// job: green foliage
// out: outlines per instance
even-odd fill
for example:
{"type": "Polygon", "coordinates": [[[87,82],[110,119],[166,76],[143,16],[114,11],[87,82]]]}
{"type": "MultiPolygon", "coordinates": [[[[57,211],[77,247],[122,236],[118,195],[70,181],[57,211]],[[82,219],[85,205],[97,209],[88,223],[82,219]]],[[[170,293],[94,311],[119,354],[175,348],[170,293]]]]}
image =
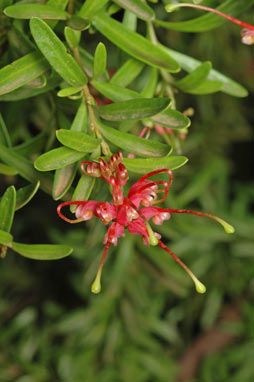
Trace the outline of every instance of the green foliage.
{"type": "MultiPolygon", "coordinates": [[[[206,382],[215,381],[248,382],[253,379],[253,309],[248,294],[253,288],[253,184],[248,171],[252,159],[245,158],[251,138],[252,100],[243,98],[253,91],[252,78],[252,47],[240,46],[239,29],[215,14],[200,15],[200,10],[181,9],[171,14],[165,11],[165,4],[173,5],[179,2],[131,0],[80,0],[19,1],[5,0],[0,3],[0,293],[0,380],[6,382],[81,382],[85,381],[120,382],[178,381],[187,348],[194,349],[202,335],[208,335],[222,325],[221,338],[227,333],[232,337],[232,345],[212,352],[212,341],[207,340],[197,367],[190,380],[206,382]],[[161,233],[163,242],[179,256],[207,286],[207,295],[196,295],[190,280],[176,262],[158,247],[146,247],[140,237],[126,233],[115,248],[111,246],[103,274],[103,290],[100,296],[91,295],[90,290],[103,249],[102,241],[108,227],[95,219],[73,226],[61,221],[55,212],[59,201],[110,201],[110,189],[100,180],[80,172],[80,161],[98,163],[100,157],[106,161],[118,150],[122,151],[131,186],[140,176],[163,168],[174,171],[174,180],[164,204],[165,208],[190,208],[214,214],[226,219],[236,227],[235,235],[226,235],[216,223],[190,215],[175,214],[159,228],[153,224],[152,228],[161,233]],[[220,319],[228,303],[233,312],[233,318],[221,324],[220,319]],[[238,155],[241,143],[245,147],[238,155]],[[60,260],[50,262],[33,260],[60,260]]],[[[251,20],[253,0],[203,0],[202,4],[216,8],[233,16],[251,20]]],[[[73,217],[77,205],[70,205],[66,215],[73,217]]]]}

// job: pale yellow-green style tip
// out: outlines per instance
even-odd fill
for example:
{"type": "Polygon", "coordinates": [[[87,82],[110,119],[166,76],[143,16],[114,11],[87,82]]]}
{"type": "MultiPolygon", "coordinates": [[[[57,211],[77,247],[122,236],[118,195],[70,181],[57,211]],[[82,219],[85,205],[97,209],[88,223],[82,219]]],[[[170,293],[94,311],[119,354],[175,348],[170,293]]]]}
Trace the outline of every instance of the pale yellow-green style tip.
{"type": "Polygon", "coordinates": [[[98,272],[94,281],[91,287],[91,292],[95,294],[99,294],[101,291],[101,274],[102,273],[98,272]]]}
{"type": "Polygon", "coordinates": [[[148,222],[146,225],[148,230],[149,236],[149,242],[151,246],[157,246],[159,241],[152,229],[150,225],[149,224],[148,222]]]}
{"type": "Polygon", "coordinates": [[[165,7],[166,12],[173,12],[180,6],[177,4],[167,4],[165,7]]]}
{"type": "Polygon", "coordinates": [[[223,220],[219,218],[215,219],[222,225],[226,233],[231,234],[235,232],[235,228],[231,225],[223,220]]]}
{"type": "Polygon", "coordinates": [[[193,280],[195,284],[196,291],[201,294],[204,294],[206,291],[206,289],[205,285],[198,280],[193,280]]]}
{"type": "Polygon", "coordinates": [[[235,232],[235,228],[231,225],[227,223],[225,223],[224,226],[225,232],[230,234],[235,232]]]}

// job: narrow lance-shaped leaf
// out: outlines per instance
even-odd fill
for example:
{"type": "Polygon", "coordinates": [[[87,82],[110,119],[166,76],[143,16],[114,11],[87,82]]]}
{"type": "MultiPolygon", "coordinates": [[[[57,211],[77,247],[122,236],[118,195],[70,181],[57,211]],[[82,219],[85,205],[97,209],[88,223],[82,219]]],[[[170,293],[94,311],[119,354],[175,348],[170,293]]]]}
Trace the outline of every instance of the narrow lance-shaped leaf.
{"type": "Polygon", "coordinates": [[[165,169],[174,170],[184,165],[188,160],[186,157],[182,156],[169,156],[171,157],[155,158],[147,158],[143,159],[137,158],[132,159],[130,158],[124,158],[123,162],[127,169],[127,170],[140,174],[145,174],[152,171],[167,168],[165,169]]]}
{"type": "Polygon", "coordinates": [[[49,151],[43,154],[36,159],[34,163],[35,168],[40,171],[49,171],[59,169],[76,162],[83,158],[85,154],[84,152],[80,152],[66,147],[61,147],[49,151]]]}
{"type": "Polygon", "coordinates": [[[13,242],[11,246],[14,251],[25,257],[36,260],[55,260],[63,258],[71,254],[71,253],[73,249],[70,247],[65,245],[43,244],[24,244],[16,242],[13,242]]]}
{"type": "Polygon", "coordinates": [[[86,133],[88,125],[88,118],[86,102],[84,101],[82,101],[78,109],[72,124],[71,126],[71,130],[74,131],[82,132],[86,133]]]}
{"type": "MultiPolygon", "coordinates": [[[[155,23],[165,28],[182,31],[183,32],[197,33],[210,30],[220,26],[226,22],[226,19],[217,15],[213,13],[209,13],[193,19],[187,21],[177,22],[172,22],[156,20],[155,23]]],[[[253,0],[239,0],[237,1],[233,0],[229,0],[224,2],[216,9],[222,12],[230,15],[234,17],[238,16],[241,13],[245,11],[253,5],[253,0]]]]}
{"type": "MultiPolygon", "coordinates": [[[[63,11],[65,10],[68,3],[68,0],[48,0],[47,3],[48,6],[51,6],[55,8],[59,9],[63,11]]],[[[48,20],[47,23],[52,29],[54,29],[58,22],[58,20],[48,20]]]]}
{"type": "Polygon", "coordinates": [[[95,79],[99,79],[103,74],[106,69],[107,59],[107,53],[106,48],[104,44],[100,42],[97,46],[95,51],[94,60],[93,78],[95,79]]]}
{"type": "Polygon", "coordinates": [[[68,26],[66,26],[64,30],[64,32],[65,38],[69,46],[72,50],[78,46],[80,40],[81,34],[81,32],[79,31],[74,30],[68,26]]]}
{"type": "Polygon", "coordinates": [[[36,183],[32,183],[27,186],[20,188],[16,193],[16,203],[15,210],[18,210],[25,206],[31,200],[38,190],[40,185],[40,183],[38,180],[36,183]]]}
{"type": "Polygon", "coordinates": [[[78,32],[84,31],[85,30],[89,28],[91,24],[89,20],[90,19],[85,19],[74,15],[74,16],[68,19],[67,23],[69,27],[78,32]]]}
{"type": "Polygon", "coordinates": [[[28,83],[42,74],[49,69],[49,65],[43,56],[38,52],[30,53],[23,57],[18,59],[10,64],[0,69],[0,95],[10,92],[28,83]]]}
{"type": "Polygon", "coordinates": [[[53,185],[52,196],[54,200],[58,200],[62,198],[63,197],[70,187],[74,179],[76,173],[77,167],[76,163],[73,163],[55,171],[54,180],[53,185]]]}
{"type": "Polygon", "coordinates": [[[188,92],[188,93],[199,95],[203,95],[210,94],[216,92],[221,91],[223,84],[219,81],[205,81],[197,87],[188,92]]]}
{"type": "Polygon", "coordinates": [[[11,140],[9,134],[9,133],[6,126],[3,118],[1,112],[0,114],[0,143],[8,147],[11,147],[11,140]]]}
{"type": "MultiPolygon", "coordinates": [[[[13,236],[9,233],[5,231],[1,230],[0,231],[0,249],[2,253],[3,247],[4,246],[10,246],[12,242],[13,238],[13,236]],[[2,245],[2,249],[1,247],[2,245]]],[[[6,249],[4,251],[6,254],[6,249]]]]}
{"type": "Polygon", "coordinates": [[[9,186],[11,187],[8,187],[1,199],[0,206],[0,229],[6,231],[6,232],[10,232],[13,220],[15,210],[16,200],[16,191],[14,186],[9,186]]]}
{"type": "Polygon", "coordinates": [[[78,14],[81,17],[89,17],[95,14],[109,2],[109,0],[86,0],[84,4],[82,6],[78,14]]]}
{"type": "Polygon", "coordinates": [[[148,99],[144,98],[142,99],[138,99],[119,102],[103,106],[97,108],[99,115],[104,119],[114,121],[118,121],[129,120],[134,119],[135,120],[147,118],[157,114],[168,107],[171,101],[167,98],[152,98],[148,99]]]}
{"type": "Polygon", "coordinates": [[[0,163],[0,174],[4,175],[13,176],[18,174],[18,171],[14,168],[10,166],[0,163]]]}
{"type": "Polygon", "coordinates": [[[59,141],[60,142],[64,145],[72,149],[85,153],[91,152],[97,148],[99,146],[100,142],[99,140],[82,132],[69,130],[61,129],[56,132],[56,136],[59,141]]]}
{"type": "Polygon", "coordinates": [[[126,101],[132,99],[143,98],[143,96],[139,93],[130,89],[110,83],[105,82],[101,82],[94,80],[92,81],[91,82],[92,86],[97,90],[104,96],[109,99],[115,102],[124,101],[126,101]]]}
{"type": "Polygon", "coordinates": [[[120,48],[132,56],[152,66],[164,69],[171,72],[177,72],[180,70],[180,66],[178,64],[170,55],[170,54],[162,50],[160,46],[154,45],[148,40],[139,34],[131,31],[120,23],[102,12],[93,16],[92,23],[96,29],[112,42],[120,48]]]}
{"type": "Polygon", "coordinates": [[[4,12],[6,16],[11,17],[17,19],[29,19],[33,17],[38,17],[42,19],[46,19],[67,20],[69,16],[67,12],[61,10],[56,8],[49,5],[33,4],[16,4],[5,8],[4,12]]]}
{"type": "Polygon", "coordinates": [[[191,124],[190,119],[180,112],[176,110],[172,109],[168,109],[150,118],[154,122],[173,129],[179,129],[186,128],[191,124]]]}
{"type": "Polygon", "coordinates": [[[124,87],[129,85],[140,73],[145,65],[143,63],[135,59],[129,59],[121,66],[113,76],[110,81],[111,84],[119,85],[124,87]]]}
{"type": "MultiPolygon", "coordinates": [[[[248,91],[241,85],[224,75],[214,69],[211,69],[207,78],[207,80],[212,81],[218,81],[223,83],[222,91],[227,94],[238,97],[245,97],[248,95],[248,91]]],[[[197,68],[201,63],[201,62],[191,57],[178,52],[168,48],[162,48],[168,50],[171,55],[176,59],[184,70],[188,72],[191,72],[197,68]]]]}
{"type": "MultiPolygon", "coordinates": [[[[81,178],[80,178],[72,196],[72,201],[87,201],[89,198],[92,191],[94,187],[95,182],[95,178],[82,174],[81,178]]],[[[70,205],[70,211],[74,213],[77,206],[75,205],[70,205]]]]}
{"type": "Polygon", "coordinates": [[[158,69],[150,67],[147,67],[144,75],[146,79],[146,84],[142,90],[140,94],[143,96],[141,97],[149,98],[154,96],[156,89],[156,88],[158,81],[158,69]]]}
{"type": "Polygon", "coordinates": [[[46,193],[51,193],[52,185],[52,177],[48,174],[42,174],[34,169],[33,164],[28,160],[21,155],[17,153],[12,149],[6,147],[0,144],[0,159],[5,163],[15,168],[22,177],[30,182],[36,182],[40,179],[40,186],[46,193]]]}
{"type": "Polygon", "coordinates": [[[67,53],[65,45],[61,41],[56,35],[50,27],[42,20],[38,18],[34,18],[30,20],[30,26],[31,32],[36,43],[43,54],[55,70],[66,82],[75,87],[84,86],[87,82],[88,78],[71,55],[67,53]]]}
{"type": "Polygon", "coordinates": [[[54,71],[54,75],[47,78],[47,85],[41,88],[28,88],[25,86],[20,87],[15,90],[10,92],[6,94],[0,95],[0,101],[16,101],[25,99],[30,98],[36,96],[40,94],[46,93],[57,87],[60,83],[61,82],[61,78],[54,71]]]}
{"type": "Polygon", "coordinates": [[[174,85],[181,89],[182,90],[187,92],[197,87],[203,82],[204,82],[208,75],[210,71],[212,66],[210,62],[205,62],[200,65],[193,71],[189,74],[180,80],[174,81],[174,85]]]}
{"type": "Polygon", "coordinates": [[[138,17],[143,20],[148,21],[154,19],[155,15],[153,9],[141,0],[113,0],[115,3],[132,12],[138,17]]]}
{"type": "Polygon", "coordinates": [[[57,96],[62,97],[68,97],[75,94],[80,93],[82,89],[81,87],[67,87],[69,88],[64,88],[60,90],[57,92],[57,96]]]}
{"type": "Polygon", "coordinates": [[[171,147],[165,144],[156,141],[143,139],[133,135],[119,131],[115,129],[105,125],[98,121],[98,126],[100,131],[105,138],[109,141],[122,149],[140,156],[145,156],[160,157],[168,155],[171,150],[171,147]]]}

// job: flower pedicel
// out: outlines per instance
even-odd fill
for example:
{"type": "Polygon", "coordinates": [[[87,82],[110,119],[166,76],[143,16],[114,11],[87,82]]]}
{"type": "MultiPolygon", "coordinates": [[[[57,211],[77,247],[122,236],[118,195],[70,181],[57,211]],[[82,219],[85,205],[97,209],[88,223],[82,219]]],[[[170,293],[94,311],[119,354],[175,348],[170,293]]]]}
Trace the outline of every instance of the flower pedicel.
{"type": "Polygon", "coordinates": [[[181,3],[177,4],[166,4],[165,8],[167,12],[172,12],[181,7],[189,7],[203,10],[205,11],[214,13],[220,16],[225,18],[230,21],[238,25],[243,28],[241,31],[242,40],[241,38],[242,43],[249,45],[250,45],[254,44],[254,26],[237,19],[226,14],[216,9],[196,4],[186,3],[181,3]]]}
{"type": "Polygon", "coordinates": [[[194,282],[197,292],[205,294],[206,288],[196,277],[191,271],[161,240],[161,235],[153,231],[149,223],[150,218],[157,225],[162,225],[164,221],[170,219],[172,213],[184,213],[211,218],[215,220],[222,225],[227,233],[234,233],[234,228],[223,220],[214,215],[187,210],[170,209],[157,207],[156,205],[163,202],[166,198],[173,179],[173,175],[171,171],[167,169],[162,169],[151,172],[143,176],[135,183],[130,188],[126,198],[123,193],[123,188],[126,184],[128,180],[128,173],[126,168],[123,164],[123,157],[121,151],[116,154],[111,156],[107,164],[101,157],[99,160],[99,164],[87,161],[81,162],[81,169],[87,176],[98,177],[105,180],[109,187],[112,197],[112,203],[95,201],[96,200],[82,201],[74,201],[64,202],[59,205],[57,209],[57,213],[61,218],[69,223],[76,223],[92,219],[94,215],[99,218],[104,225],[110,224],[103,241],[105,246],[95,280],[91,287],[92,293],[99,293],[101,289],[101,278],[102,270],[110,245],[116,246],[119,238],[123,236],[126,228],[132,234],[141,236],[144,244],[148,246],[159,246],[173,257],[174,260],[187,272],[194,282]],[[77,219],[70,219],[64,216],[61,211],[63,207],[69,205],[77,205],[75,213],[77,219]],[[156,181],[149,180],[151,177],[161,173],[166,173],[170,176],[168,182],[160,180],[156,181]]]}

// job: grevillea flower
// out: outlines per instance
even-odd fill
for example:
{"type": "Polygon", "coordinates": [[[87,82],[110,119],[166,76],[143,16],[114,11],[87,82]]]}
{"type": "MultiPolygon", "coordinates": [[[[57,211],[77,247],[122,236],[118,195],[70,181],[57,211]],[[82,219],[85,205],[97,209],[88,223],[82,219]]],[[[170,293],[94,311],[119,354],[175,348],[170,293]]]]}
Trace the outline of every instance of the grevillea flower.
{"type": "Polygon", "coordinates": [[[186,3],[180,3],[178,4],[169,4],[165,6],[165,8],[167,12],[171,12],[175,10],[180,7],[188,7],[200,9],[205,11],[214,13],[220,16],[225,18],[230,21],[238,25],[243,28],[241,31],[242,40],[241,38],[242,43],[249,45],[250,45],[254,44],[254,26],[244,22],[240,20],[230,16],[216,9],[196,4],[186,3]]]}
{"type": "Polygon", "coordinates": [[[119,238],[124,236],[125,228],[132,234],[141,236],[144,244],[148,246],[158,246],[171,255],[176,262],[183,267],[190,276],[194,282],[196,289],[199,293],[204,293],[206,290],[205,286],[201,283],[191,271],[161,240],[161,235],[153,230],[149,223],[150,218],[157,225],[162,225],[165,220],[169,220],[172,213],[184,213],[211,218],[220,223],[224,228],[227,233],[234,233],[234,228],[223,220],[213,215],[187,210],[170,209],[157,207],[157,204],[162,203],[167,197],[173,178],[172,172],[167,169],[162,169],[151,172],[143,176],[135,183],[130,188],[126,197],[124,196],[123,189],[128,180],[128,174],[127,170],[123,164],[123,157],[121,151],[114,155],[113,154],[107,163],[100,157],[99,164],[87,161],[81,162],[81,169],[87,176],[99,177],[107,182],[112,198],[112,203],[93,200],[85,201],[71,201],[62,203],[57,207],[57,212],[60,217],[69,223],[76,223],[92,219],[94,216],[100,219],[104,225],[109,225],[107,232],[103,240],[105,246],[96,277],[91,287],[92,293],[99,293],[101,289],[101,276],[102,270],[110,245],[116,246],[119,238]],[[77,205],[75,213],[77,219],[70,219],[64,216],[61,211],[63,207],[70,205],[77,205]],[[149,178],[162,173],[166,173],[170,176],[168,182],[160,180],[154,181],[149,178]]]}

